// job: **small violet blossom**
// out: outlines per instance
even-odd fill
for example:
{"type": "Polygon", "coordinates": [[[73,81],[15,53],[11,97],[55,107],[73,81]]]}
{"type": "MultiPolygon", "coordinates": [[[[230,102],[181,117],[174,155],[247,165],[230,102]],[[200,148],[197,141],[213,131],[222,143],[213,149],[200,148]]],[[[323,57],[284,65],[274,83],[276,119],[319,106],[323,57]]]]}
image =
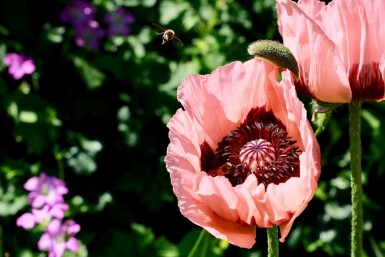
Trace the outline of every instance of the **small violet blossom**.
{"type": "Polygon", "coordinates": [[[99,43],[100,39],[104,37],[105,33],[103,29],[99,27],[99,22],[95,20],[95,16],[96,10],[95,6],[90,3],[86,1],[78,0],[74,0],[70,6],[67,6],[61,14],[61,19],[63,22],[71,24],[75,31],[75,44],[80,47],[86,47],[95,50],[99,47],[99,43]]]}
{"type": "Polygon", "coordinates": [[[46,173],[42,172],[39,177],[32,177],[24,184],[24,188],[29,191],[28,198],[29,203],[35,208],[39,208],[46,204],[50,206],[53,206],[58,203],[64,202],[63,195],[68,193],[68,189],[65,185],[64,181],[54,177],[48,176],[46,173]]]}
{"type": "Polygon", "coordinates": [[[76,31],[76,35],[75,42],[77,46],[82,47],[86,47],[94,50],[98,49],[99,45],[99,41],[103,38],[105,34],[104,30],[100,27],[98,22],[96,21],[90,21],[87,26],[80,28],[79,27],[76,31]]]}
{"type": "Polygon", "coordinates": [[[76,223],[72,220],[68,220],[63,223],[59,220],[55,219],[47,226],[47,230],[41,237],[38,243],[38,248],[41,250],[48,250],[48,257],[55,257],[62,256],[66,249],[75,252],[79,247],[79,241],[73,236],[80,231],[80,225],[76,223]]]}
{"type": "Polygon", "coordinates": [[[71,5],[66,7],[61,14],[61,20],[66,23],[69,23],[73,28],[75,32],[75,44],[80,47],[85,47],[94,50],[98,49],[100,40],[107,35],[111,36],[120,35],[128,35],[131,31],[130,25],[135,21],[135,17],[123,8],[119,7],[115,11],[107,13],[104,18],[104,22],[107,28],[107,32],[101,27],[99,22],[96,18],[96,8],[92,3],[82,0],[74,0],[71,5]]]}
{"type": "Polygon", "coordinates": [[[66,7],[60,16],[61,20],[66,23],[70,23],[73,27],[77,28],[81,27],[85,27],[90,21],[94,20],[94,18],[96,10],[92,3],[90,3],[86,1],[78,0],[74,0],[71,5],[66,7]]]}
{"type": "Polygon", "coordinates": [[[130,25],[135,21],[135,16],[130,13],[123,8],[119,7],[121,8],[117,8],[114,12],[107,13],[103,21],[109,25],[107,33],[111,36],[118,35],[128,35],[131,31],[130,25]]]}
{"type": "Polygon", "coordinates": [[[8,65],[8,72],[13,78],[17,80],[21,78],[25,75],[32,74],[35,70],[35,65],[32,59],[32,58],[26,56],[22,54],[14,53],[9,53],[4,57],[3,62],[7,67],[8,65]]]}

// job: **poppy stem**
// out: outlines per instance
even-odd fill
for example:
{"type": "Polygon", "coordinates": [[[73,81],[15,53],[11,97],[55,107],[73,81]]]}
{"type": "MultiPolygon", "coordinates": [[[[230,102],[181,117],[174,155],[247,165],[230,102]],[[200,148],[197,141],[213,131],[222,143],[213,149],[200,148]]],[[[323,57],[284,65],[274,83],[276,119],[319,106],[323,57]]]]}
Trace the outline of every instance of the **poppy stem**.
{"type": "Polygon", "coordinates": [[[349,103],[349,131],[350,145],[351,167],[351,190],[352,212],[351,235],[351,257],[362,257],[362,245],[363,223],[362,193],[362,189],[361,150],[361,110],[362,102],[357,102],[355,103],[349,103]]]}
{"type": "Polygon", "coordinates": [[[267,228],[267,235],[268,253],[268,257],[278,257],[279,255],[278,235],[278,230],[277,226],[274,226],[270,228],[267,228]]]}

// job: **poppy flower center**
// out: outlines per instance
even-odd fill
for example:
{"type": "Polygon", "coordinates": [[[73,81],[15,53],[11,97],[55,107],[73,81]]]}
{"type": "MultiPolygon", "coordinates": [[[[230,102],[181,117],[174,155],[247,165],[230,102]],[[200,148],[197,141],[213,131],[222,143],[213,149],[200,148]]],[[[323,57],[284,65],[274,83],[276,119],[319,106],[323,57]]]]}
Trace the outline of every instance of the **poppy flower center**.
{"type": "Polygon", "coordinates": [[[212,176],[226,176],[233,186],[243,183],[249,175],[255,175],[260,183],[264,183],[266,188],[270,183],[278,184],[283,183],[292,177],[299,177],[299,156],[301,152],[296,144],[296,141],[289,137],[285,127],[273,114],[260,109],[254,109],[241,125],[235,130],[230,131],[222,140],[219,144],[215,152],[206,144],[201,145],[202,152],[201,161],[202,169],[212,176]]]}
{"type": "Polygon", "coordinates": [[[261,167],[268,165],[275,160],[275,150],[271,143],[263,139],[256,139],[258,140],[253,140],[245,144],[243,148],[241,149],[239,157],[240,161],[245,164],[247,168],[251,170],[252,172],[256,172],[261,167]]]}

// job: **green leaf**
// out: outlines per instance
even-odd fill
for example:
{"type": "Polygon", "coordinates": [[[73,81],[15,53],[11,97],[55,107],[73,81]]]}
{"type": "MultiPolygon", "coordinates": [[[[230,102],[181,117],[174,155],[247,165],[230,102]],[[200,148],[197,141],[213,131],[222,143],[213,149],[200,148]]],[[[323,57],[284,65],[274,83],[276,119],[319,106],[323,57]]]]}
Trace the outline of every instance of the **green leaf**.
{"type": "Polygon", "coordinates": [[[87,86],[87,88],[91,90],[96,89],[102,86],[106,78],[104,74],[94,67],[84,59],[80,57],[76,56],[73,59],[74,64],[78,69],[82,76],[87,86]]]}

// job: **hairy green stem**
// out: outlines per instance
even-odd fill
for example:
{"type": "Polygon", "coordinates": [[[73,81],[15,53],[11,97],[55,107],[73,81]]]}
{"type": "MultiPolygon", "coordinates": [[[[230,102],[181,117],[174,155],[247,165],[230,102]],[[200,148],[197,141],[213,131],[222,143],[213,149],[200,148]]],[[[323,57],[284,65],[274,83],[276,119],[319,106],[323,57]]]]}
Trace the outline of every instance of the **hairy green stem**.
{"type": "Polygon", "coordinates": [[[278,235],[278,230],[277,226],[273,226],[272,228],[267,228],[267,235],[268,253],[268,257],[278,257],[279,255],[278,235]]]}
{"type": "Polygon", "coordinates": [[[362,194],[361,161],[361,105],[363,105],[360,102],[356,103],[349,103],[349,131],[350,145],[351,167],[351,190],[352,212],[351,235],[351,257],[362,257],[362,244],[363,222],[362,194]]]}

